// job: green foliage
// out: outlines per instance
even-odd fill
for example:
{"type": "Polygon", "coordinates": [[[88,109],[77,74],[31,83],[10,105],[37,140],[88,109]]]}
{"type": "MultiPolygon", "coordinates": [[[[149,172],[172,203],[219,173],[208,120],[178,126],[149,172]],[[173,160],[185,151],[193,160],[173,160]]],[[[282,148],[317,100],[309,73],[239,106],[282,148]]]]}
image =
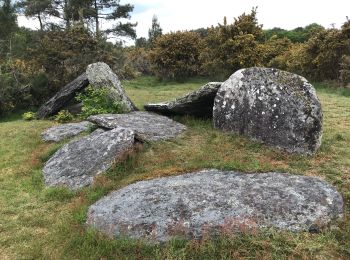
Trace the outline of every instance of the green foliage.
{"type": "Polygon", "coordinates": [[[159,24],[158,19],[156,15],[154,15],[152,19],[152,25],[148,32],[148,40],[150,45],[153,46],[155,41],[158,37],[162,35],[162,28],[160,26],[160,22],[159,24]]]}
{"type": "Polygon", "coordinates": [[[192,76],[197,75],[200,69],[199,57],[200,53],[199,44],[200,46],[200,38],[197,33],[184,31],[184,32],[179,31],[163,35],[158,37],[150,54],[153,73],[158,77],[162,79],[167,79],[182,80],[192,76]]]}
{"type": "Polygon", "coordinates": [[[23,119],[28,121],[36,119],[36,114],[33,112],[26,112],[22,114],[22,117],[23,119]]]}
{"type": "Polygon", "coordinates": [[[125,107],[121,102],[117,102],[112,98],[110,97],[108,88],[103,87],[101,88],[93,88],[92,86],[88,86],[84,91],[85,92],[79,93],[76,97],[77,101],[82,103],[82,110],[81,117],[86,118],[92,115],[110,113],[121,113],[125,112],[125,107]]]}
{"type": "Polygon", "coordinates": [[[73,120],[74,117],[73,116],[69,111],[65,110],[62,110],[58,112],[58,114],[54,117],[55,121],[59,122],[60,123],[65,123],[73,120]]]}
{"type": "Polygon", "coordinates": [[[340,78],[341,82],[345,85],[348,85],[350,82],[350,55],[344,55],[342,58],[340,66],[340,78]]]}
{"type": "Polygon", "coordinates": [[[264,30],[264,35],[265,39],[269,39],[274,36],[278,38],[286,38],[290,40],[291,42],[296,43],[302,43],[308,41],[311,37],[320,32],[325,30],[326,29],[322,26],[316,23],[312,23],[304,27],[299,27],[292,30],[286,30],[276,27],[272,29],[264,30]]]}
{"type": "Polygon", "coordinates": [[[243,14],[236,19],[235,19],[233,24],[228,24],[225,16],[223,24],[209,29],[208,35],[204,40],[204,46],[201,52],[200,59],[202,63],[202,70],[204,74],[214,77],[219,80],[225,79],[237,70],[241,68],[261,65],[263,57],[263,49],[258,41],[262,36],[262,26],[258,24],[256,16],[256,9],[252,9],[251,14],[243,14]]]}
{"type": "Polygon", "coordinates": [[[150,75],[151,73],[150,57],[149,52],[145,48],[141,48],[129,47],[130,48],[125,48],[126,64],[140,74],[146,75],[150,75]]]}
{"type": "Polygon", "coordinates": [[[1,38],[0,44],[2,44],[2,41],[8,39],[11,34],[17,29],[17,17],[14,6],[11,4],[11,0],[3,0],[1,5],[0,8],[0,40],[1,38]]]}

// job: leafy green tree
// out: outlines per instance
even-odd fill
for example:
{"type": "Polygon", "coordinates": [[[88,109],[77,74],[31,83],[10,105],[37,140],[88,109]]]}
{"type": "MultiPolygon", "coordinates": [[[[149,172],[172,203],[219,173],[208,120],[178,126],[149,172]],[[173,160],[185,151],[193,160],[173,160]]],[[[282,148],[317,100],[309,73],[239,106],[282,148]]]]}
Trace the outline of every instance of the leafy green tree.
{"type": "Polygon", "coordinates": [[[148,32],[149,42],[151,46],[153,46],[154,42],[158,37],[162,35],[162,28],[160,26],[160,22],[159,24],[158,19],[156,15],[154,15],[152,19],[152,25],[148,32]]]}
{"type": "Polygon", "coordinates": [[[199,74],[200,66],[199,58],[200,50],[200,37],[197,33],[184,31],[186,32],[179,31],[163,35],[158,37],[154,44],[154,47],[150,55],[153,71],[155,75],[162,79],[169,79],[182,80],[199,74]]]}

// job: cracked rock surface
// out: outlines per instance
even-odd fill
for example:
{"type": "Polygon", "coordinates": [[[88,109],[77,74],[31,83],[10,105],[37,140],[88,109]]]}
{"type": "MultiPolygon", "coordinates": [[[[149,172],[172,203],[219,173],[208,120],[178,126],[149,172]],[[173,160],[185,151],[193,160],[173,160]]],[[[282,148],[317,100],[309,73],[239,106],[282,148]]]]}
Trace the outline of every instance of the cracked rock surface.
{"type": "Polygon", "coordinates": [[[167,117],[148,112],[140,111],[130,112],[132,113],[120,114],[106,114],[90,116],[88,120],[103,128],[112,129],[116,127],[121,127],[131,129],[136,133],[139,138],[146,141],[153,141],[164,140],[174,138],[186,130],[186,126],[171,119],[167,117]]]}
{"type": "Polygon", "coordinates": [[[110,131],[97,130],[88,136],[81,138],[77,140],[73,140],[66,144],[55,153],[45,164],[43,171],[46,186],[65,186],[73,190],[92,184],[94,176],[95,176],[107,170],[115,160],[123,156],[124,154],[132,149],[134,145],[134,132],[131,130],[118,127],[110,131]]]}
{"type": "Polygon", "coordinates": [[[246,174],[228,171],[210,170],[204,170],[199,172],[138,182],[113,192],[101,199],[91,206],[88,211],[87,224],[108,235],[114,237],[120,235],[158,241],[166,241],[177,235],[189,238],[199,238],[206,234],[212,235],[222,232],[238,232],[242,226],[249,229],[273,227],[279,229],[297,232],[302,231],[317,231],[335,219],[342,217],[343,211],[343,198],[331,185],[317,178],[281,173],[266,173],[246,174]]]}
{"type": "Polygon", "coordinates": [[[58,142],[67,138],[69,138],[77,135],[81,133],[89,130],[89,127],[91,127],[95,124],[91,124],[93,123],[86,121],[82,121],[84,122],[75,123],[71,123],[54,126],[50,128],[43,132],[41,136],[42,136],[43,141],[49,141],[58,142]]]}
{"type": "Polygon", "coordinates": [[[298,75],[276,69],[252,67],[254,68],[242,69],[236,72],[226,81],[222,85],[218,91],[214,102],[213,115],[214,126],[219,129],[229,132],[233,132],[250,137],[281,149],[291,152],[306,154],[314,154],[321,145],[322,129],[322,114],[321,105],[316,94],[314,87],[304,78],[298,75]]]}
{"type": "Polygon", "coordinates": [[[176,99],[172,101],[165,102],[152,104],[148,104],[144,106],[145,110],[155,112],[160,114],[169,115],[189,115],[199,117],[211,118],[212,114],[214,101],[216,94],[222,83],[223,82],[209,82],[196,91],[191,92],[184,96],[176,99]]]}

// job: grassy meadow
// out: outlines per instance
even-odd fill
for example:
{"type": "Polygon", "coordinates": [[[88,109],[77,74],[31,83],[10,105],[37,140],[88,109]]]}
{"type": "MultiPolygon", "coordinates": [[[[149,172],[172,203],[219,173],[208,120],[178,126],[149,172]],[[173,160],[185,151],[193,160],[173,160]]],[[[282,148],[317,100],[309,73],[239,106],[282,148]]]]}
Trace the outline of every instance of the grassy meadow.
{"type": "MultiPolygon", "coordinates": [[[[23,121],[19,115],[8,116],[0,121],[0,259],[241,259],[287,259],[291,258],[312,259],[350,259],[350,90],[331,88],[325,84],[315,84],[324,111],[324,130],[322,146],[316,155],[312,157],[288,154],[236,135],[223,133],[214,129],[210,120],[201,120],[188,117],[175,117],[176,120],[188,126],[188,130],[180,137],[174,140],[145,145],[141,150],[96,179],[94,186],[75,192],[62,188],[45,188],[41,171],[44,163],[63,143],[55,144],[43,143],[40,138],[40,132],[56,123],[52,121],[23,121]],[[84,226],[88,206],[109,192],[137,181],[178,174],[198,170],[204,168],[215,168],[249,172],[281,171],[320,177],[335,185],[342,194],[345,202],[345,216],[343,220],[317,234],[306,233],[278,232],[272,229],[261,231],[257,233],[243,233],[239,235],[227,235],[210,240],[194,241],[174,240],[162,245],[148,245],[142,242],[123,238],[112,240],[99,233],[84,226]]],[[[203,79],[194,79],[184,83],[168,82],[159,82],[151,77],[144,77],[131,81],[123,82],[127,93],[140,109],[144,103],[164,101],[181,95],[197,88],[207,81],[203,79]]]]}

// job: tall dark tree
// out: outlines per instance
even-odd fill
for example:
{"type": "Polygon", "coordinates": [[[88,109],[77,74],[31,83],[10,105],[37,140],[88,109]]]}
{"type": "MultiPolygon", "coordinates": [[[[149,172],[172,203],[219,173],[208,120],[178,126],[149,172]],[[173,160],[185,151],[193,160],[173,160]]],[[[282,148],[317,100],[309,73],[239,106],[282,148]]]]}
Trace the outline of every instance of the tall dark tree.
{"type": "Polygon", "coordinates": [[[122,19],[131,19],[130,13],[134,10],[134,6],[129,4],[121,4],[119,0],[92,0],[89,15],[94,21],[96,35],[99,39],[103,34],[107,35],[112,35],[115,37],[129,37],[135,39],[136,35],[135,26],[136,28],[137,23],[126,22],[124,23],[119,20],[122,19]],[[110,28],[103,30],[101,28],[101,21],[103,20],[112,22],[112,26],[110,28]]]}
{"type": "Polygon", "coordinates": [[[21,0],[18,4],[18,5],[27,17],[37,18],[39,22],[40,27],[40,31],[44,29],[45,21],[46,18],[52,16],[59,17],[59,13],[55,6],[55,2],[50,0],[21,0]]]}
{"type": "Polygon", "coordinates": [[[2,40],[7,39],[12,32],[16,30],[17,26],[17,17],[14,6],[11,4],[11,0],[0,0],[0,40],[2,40]]]}
{"type": "Polygon", "coordinates": [[[162,34],[162,28],[160,26],[160,22],[159,24],[158,19],[156,15],[154,15],[152,19],[152,25],[148,32],[149,40],[149,41],[152,46],[157,37],[161,36],[162,34]]]}

